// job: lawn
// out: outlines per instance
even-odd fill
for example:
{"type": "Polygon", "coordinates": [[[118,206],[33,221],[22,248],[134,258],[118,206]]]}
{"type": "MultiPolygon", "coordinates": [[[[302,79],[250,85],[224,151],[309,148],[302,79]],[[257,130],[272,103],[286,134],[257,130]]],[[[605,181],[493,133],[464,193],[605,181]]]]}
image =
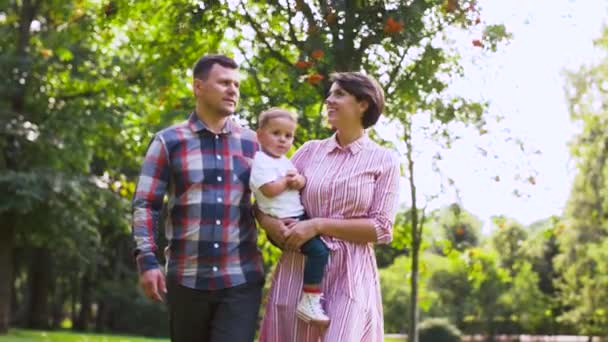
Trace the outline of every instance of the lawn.
{"type": "Polygon", "coordinates": [[[168,342],[168,339],[159,339],[136,337],[131,336],[109,335],[81,334],[66,332],[51,332],[39,331],[11,330],[7,336],[0,336],[0,342],[168,342]]]}
{"type": "MultiPolygon", "coordinates": [[[[168,339],[160,339],[136,337],[131,336],[109,335],[85,334],[80,334],[68,332],[52,332],[40,331],[18,330],[11,330],[7,336],[0,336],[0,342],[168,342],[168,339]]],[[[383,342],[404,342],[403,340],[388,338],[383,342]]]]}

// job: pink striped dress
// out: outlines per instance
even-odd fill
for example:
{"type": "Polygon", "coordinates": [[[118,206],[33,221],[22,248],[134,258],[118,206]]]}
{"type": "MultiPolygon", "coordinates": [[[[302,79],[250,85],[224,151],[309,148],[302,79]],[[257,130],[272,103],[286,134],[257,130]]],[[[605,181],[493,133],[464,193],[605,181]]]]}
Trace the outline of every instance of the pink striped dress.
{"type": "MultiPolygon", "coordinates": [[[[259,338],[259,342],[370,342],[383,341],[383,317],[381,295],[374,251],[371,243],[355,243],[324,236],[323,239],[331,250],[330,257],[322,283],[322,289],[325,297],[324,306],[332,322],[323,334],[317,327],[304,323],[296,317],[295,310],[302,289],[304,261],[303,254],[284,251],[275,270],[259,338]]],[[[389,243],[392,239],[392,226],[398,201],[399,163],[394,153],[370,140],[366,135],[345,147],[339,147],[335,135],[328,139],[307,142],[295,153],[292,160],[298,171],[306,177],[307,183],[302,193],[302,201],[309,216],[339,219],[358,218],[370,218],[375,222],[378,243],[389,243]]]]}

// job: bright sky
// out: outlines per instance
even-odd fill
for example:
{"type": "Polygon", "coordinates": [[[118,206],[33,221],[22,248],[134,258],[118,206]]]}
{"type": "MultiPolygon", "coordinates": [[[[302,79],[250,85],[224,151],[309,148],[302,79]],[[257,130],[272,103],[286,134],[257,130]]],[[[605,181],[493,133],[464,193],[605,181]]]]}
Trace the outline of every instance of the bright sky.
{"type": "MultiPolygon", "coordinates": [[[[480,0],[483,22],[503,23],[514,36],[510,44],[501,48],[498,53],[482,56],[470,44],[475,34],[464,37],[460,49],[466,56],[465,78],[453,84],[451,91],[473,99],[483,99],[491,101],[490,114],[505,116],[503,122],[491,124],[490,134],[482,137],[463,130],[465,135],[446,156],[441,169],[455,180],[464,207],[485,221],[485,232],[491,215],[505,214],[527,224],[554,214],[560,214],[568,197],[573,174],[567,144],[577,129],[569,118],[563,90],[564,79],[561,73],[564,68],[575,70],[581,65],[590,63],[599,58],[599,53],[593,48],[593,40],[599,36],[607,14],[608,0],[480,0]],[[528,149],[542,151],[541,155],[523,154],[513,142],[504,142],[508,136],[522,139],[528,149]],[[525,179],[530,173],[535,175],[536,185],[513,179],[519,171],[525,179]],[[475,146],[491,146],[488,157],[482,157],[475,146]],[[521,198],[512,194],[517,187],[525,194],[521,198]],[[492,180],[497,174],[501,182],[492,180]],[[506,127],[510,132],[498,132],[506,127]],[[495,153],[499,159],[492,158],[495,153]]],[[[416,170],[419,190],[428,195],[437,194],[439,180],[430,169],[433,148],[421,143],[416,170]]],[[[452,191],[429,203],[430,208],[453,202],[456,197],[452,191]]],[[[408,189],[405,183],[402,188],[403,202],[408,203],[408,189]]]]}

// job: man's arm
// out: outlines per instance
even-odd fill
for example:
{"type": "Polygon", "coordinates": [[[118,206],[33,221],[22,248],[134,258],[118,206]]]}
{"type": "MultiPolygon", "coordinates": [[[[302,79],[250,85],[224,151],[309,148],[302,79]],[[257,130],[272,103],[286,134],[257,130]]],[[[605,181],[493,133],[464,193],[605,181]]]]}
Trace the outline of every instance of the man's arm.
{"type": "Polygon", "coordinates": [[[164,276],[160,270],[155,253],[157,249],[155,239],[157,223],[169,179],[169,165],[167,152],[162,139],[157,136],[149,145],[138,181],[133,201],[132,233],[135,243],[135,254],[138,271],[140,275],[140,284],[148,297],[155,300],[162,301],[159,291],[166,292],[164,276]]]}

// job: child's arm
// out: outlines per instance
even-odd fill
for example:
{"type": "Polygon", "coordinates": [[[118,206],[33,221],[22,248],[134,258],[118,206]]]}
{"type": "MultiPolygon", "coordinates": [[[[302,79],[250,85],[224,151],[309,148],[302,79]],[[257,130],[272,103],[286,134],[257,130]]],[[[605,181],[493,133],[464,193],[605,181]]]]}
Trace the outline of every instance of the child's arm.
{"type": "Polygon", "coordinates": [[[304,176],[298,173],[292,175],[288,175],[289,179],[288,180],[288,184],[289,188],[296,190],[301,190],[306,184],[306,180],[304,176]]]}
{"type": "Polygon", "coordinates": [[[269,198],[272,198],[280,194],[289,188],[288,180],[287,176],[285,176],[263,185],[259,188],[263,195],[269,198]]]}

